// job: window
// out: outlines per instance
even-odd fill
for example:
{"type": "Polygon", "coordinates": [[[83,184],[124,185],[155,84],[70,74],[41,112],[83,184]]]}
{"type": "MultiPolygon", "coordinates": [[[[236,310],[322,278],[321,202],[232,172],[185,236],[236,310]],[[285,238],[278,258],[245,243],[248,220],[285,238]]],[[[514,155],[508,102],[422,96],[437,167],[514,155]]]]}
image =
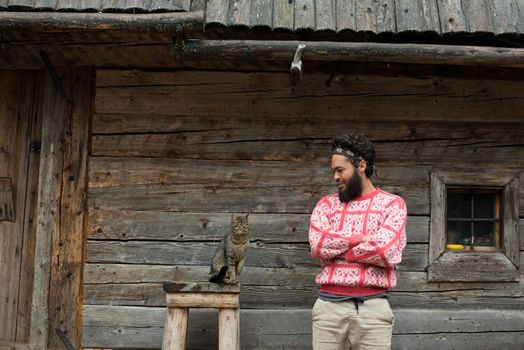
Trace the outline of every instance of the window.
{"type": "Polygon", "coordinates": [[[429,261],[427,281],[518,281],[520,276],[519,269],[519,238],[518,231],[519,209],[519,181],[518,174],[502,174],[497,172],[483,171],[476,174],[445,171],[434,171],[431,175],[431,207],[429,261]]]}
{"type": "Polygon", "coordinates": [[[447,193],[446,216],[447,217],[446,232],[446,249],[453,250],[493,251],[501,249],[501,207],[500,205],[501,189],[486,189],[459,187],[447,187],[447,193]]]}

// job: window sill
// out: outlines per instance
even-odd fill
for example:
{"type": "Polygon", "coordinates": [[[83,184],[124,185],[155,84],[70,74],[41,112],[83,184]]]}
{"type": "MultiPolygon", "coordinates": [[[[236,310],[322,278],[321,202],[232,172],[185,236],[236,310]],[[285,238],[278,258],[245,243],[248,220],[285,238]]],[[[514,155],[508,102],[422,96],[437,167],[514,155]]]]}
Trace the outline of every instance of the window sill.
{"type": "Polygon", "coordinates": [[[520,271],[513,263],[503,252],[491,251],[480,252],[464,251],[446,251],[427,268],[427,282],[518,282],[520,278],[520,271]]]}

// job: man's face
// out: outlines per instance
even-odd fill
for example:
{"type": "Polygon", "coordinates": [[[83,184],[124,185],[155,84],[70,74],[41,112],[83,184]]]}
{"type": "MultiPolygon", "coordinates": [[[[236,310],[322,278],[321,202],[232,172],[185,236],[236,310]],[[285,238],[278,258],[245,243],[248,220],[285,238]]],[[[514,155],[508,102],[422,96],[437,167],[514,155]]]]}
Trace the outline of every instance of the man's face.
{"type": "Polygon", "coordinates": [[[337,184],[339,193],[339,198],[341,202],[348,202],[351,200],[360,196],[362,192],[363,188],[361,175],[351,162],[344,155],[332,155],[332,169],[334,173],[334,179],[337,184]]]}

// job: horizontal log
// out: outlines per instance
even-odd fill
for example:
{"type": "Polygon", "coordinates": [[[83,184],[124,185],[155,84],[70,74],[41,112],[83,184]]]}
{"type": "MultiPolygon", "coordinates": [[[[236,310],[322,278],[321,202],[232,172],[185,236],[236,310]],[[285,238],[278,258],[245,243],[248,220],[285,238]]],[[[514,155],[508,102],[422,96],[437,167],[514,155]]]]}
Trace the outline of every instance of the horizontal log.
{"type": "MultiPolygon", "coordinates": [[[[89,213],[88,232],[88,238],[100,240],[153,240],[180,241],[215,240],[230,231],[231,222],[231,213],[184,213],[157,211],[116,211],[94,210],[89,213]]],[[[252,229],[249,239],[263,241],[268,243],[301,242],[306,242],[309,225],[310,214],[256,214],[250,214],[249,219],[252,229]]],[[[429,232],[429,218],[425,216],[408,216],[406,228],[408,243],[427,243],[429,232]]]]}
{"type": "Polygon", "coordinates": [[[182,25],[185,31],[203,31],[203,11],[138,14],[96,13],[75,13],[53,12],[0,12],[0,30],[18,30],[44,32],[97,31],[151,32],[175,32],[177,25],[182,25]]]}
{"type": "Polygon", "coordinates": [[[284,60],[288,61],[293,55],[299,45],[305,45],[302,55],[302,61],[376,61],[432,64],[497,66],[516,67],[524,68],[524,49],[469,46],[414,44],[398,44],[362,42],[322,42],[243,40],[186,40],[184,50],[179,54],[183,60],[202,60],[208,57],[212,57],[217,60],[244,59],[253,61],[262,60],[284,60]]]}
{"type": "MultiPolygon", "coordinates": [[[[302,122],[303,128],[290,129],[288,132],[317,134],[339,126],[337,122],[344,116],[345,124],[358,120],[368,125],[370,121],[381,121],[387,124],[396,121],[436,120],[450,122],[484,122],[488,121],[521,123],[522,108],[522,82],[488,81],[477,82],[451,79],[428,78],[424,79],[378,78],[361,76],[329,75],[313,74],[304,77],[299,90],[289,84],[289,75],[276,73],[230,73],[230,75],[194,72],[195,83],[185,83],[189,74],[181,73],[168,75],[175,80],[181,79],[180,84],[162,81],[155,85],[148,82],[148,75],[136,86],[109,85],[97,88],[94,110],[104,116],[115,114],[122,116],[142,114],[152,123],[146,130],[155,129],[160,132],[168,132],[174,129],[183,130],[185,126],[201,124],[206,118],[227,136],[220,126],[223,121],[227,131],[234,119],[245,121],[239,124],[242,128],[250,126],[246,121],[256,125],[273,124],[274,132],[281,133],[284,125],[291,125],[299,116],[306,120],[302,122]],[[314,125],[331,119],[335,124],[326,123],[315,130],[314,125]],[[160,129],[162,124],[167,124],[166,129],[160,129]],[[189,116],[198,118],[192,122],[189,116]],[[176,120],[166,116],[177,116],[176,120]],[[374,105],[374,109],[369,109],[370,104],[374,105]],[[199,82],[207,77],[207,82],[199,82]],[[279,117],[280,122],[272,122],[279,117]]],[[[98,127],[95,122],[95,131],[120,133],[138,127],[126,126],[118,130],[118,123],[111,127],[98,127]]],[[[259,138],[263,138],[270,131],[266,128],[258,128],[259,138]]],[[[185,136],[190,143],[194,135],[180,135],[179,139],[185,136]]],[[[380,128],[374,132],[388,133],[388,128],[380,128]]],[[[358,123],[351,123],[351,127],[362,130],[358,123]]],[[[206,130],[202,127],[192,130],[206,130]]],[[[97,122],[105,119],[95,118],[97,122]]]]}
{"type": "MultiPolygon", "coordinates": [[[[92,208],[125,210],[200,211],[280,212],[309,213],[321,197],[337,191],[329,167],[299,162],[246,161],[232,160],[223,161],[205,160],[122,158],[115,157],[107,158],[92,157],[90,164],[90,201],[92,208]],[[147,196],[151,200],[144,200],[143,196],[147,196]]],[[[404,167],[384,167],[379,178],[374,179],[376,185],[404,197],[410,213],[420,214],[427,213],[429,209],[429,168],[413,167],[407,174],[404,167]]]]}
{"type": "MultiPolygon", "coordinates": [[[[86,264],[84,282],[89,285],[102,284],[141,284],[145,283],[158,284],[168,281],[180,281],[197,282],[206,281],[204,278],[209,270],[207,266],[189,266],[112,264],[86,264]]],[[[485,290],[488,294],[496,292],[505,297],[520,297],[524,288],[524,278],[518,283],[449,282],[427,283],[427,272],[397,270],[397,285],[392,292],[456,292],[472,290],[485,290]]],[[[278,268],[246,267],[241,278],[242,286],[293,286],[313,289],[317,286],[314,281],[315,276],[321,271],[318,267],[306,268],[278,268]]]]}
{"type": "MultiPolygon", "coordinates": [[[[87,263],[117,263],[163,265],[178,265],[209,266],[219,242],[171,242],[149,241],[131,241],[127,242],[115,241],[87,241],[87,263]]],[[[260,242],[251,242],[246,253],[246,266],[253,267],[282,268],[309,267],[315,267],[319,265],[319,261],[310,257],[309,244],[267,244],[260,242]]],[[[423,271],[427,265],[428,259],[427,244],[408,244],[403,253],[403,261],[396,267],[400,270],[423,271]]]]}
{"type": "MultiPolygon", "coordinates": [[[[510,292],[496,289],[472,289],[468,290],[433,291],[425,292],[412,291],[406,292],[394,290],[390,292],[390,303],[397,308],[407,308],[422,304],[426,308],[495,308],[507,308],[524,310],[524,303],[521,291],[510,292]]],[[[84,285],[84,304],[97,305],[157,306],[166,306],[166,297],[161,283],[141,283],[137,284],[102,284],[94,285],[88,284],[84,285]]],[[[240,308],[257,309],[290,308],[312,307],[318,296],[318,287],[306,287],[294,285],[273,286],[255,285],[242,285],[240,296],[240,308]]]]}
{"type": "MultiPolygon", "coordinates": [[[[396,320],[394,328],[393,348],[421,349],[412,342],[414,335],[427,342],[428,336],[441,343],[446,337],[446,344],[458,349],[465,349],[464,344],[472,344],[463,334],[473,337],[481,336],[487,341],[483,335],[490,335],[489,344],[493,344],[496,348],[506,348],[507,337],[498,338],[500,334],[512,333],[512,341],[520,341],[518,335],[522,333],[522,314],[520,310],[429,310],[413,309],[394,310],[396,320]],[[401,337],[409,337],[408,347],[401,345],[408,342],[401,337]]],[[[164,308],[129,307],[113,306],[98,306],[86,305],[83,312],[84,318],[83,346],[99,347],[156,348],[161,346],[162,332],[166,313],[164,308]]],[[[311,338],[311,309],[298,309],[294,310],[241,310],[241,340],[244,349],[270,345],[274,348],[295,349],[301,344],[303,349],[310,348],[311,338]]],[[[190,310],[190,321],[188,325],[188,346],[192,348],[207,348],[217,344],[217,312],[213,310],[190,310]]]]}
{"type": "Polygon", "coordinates": [[[504,253],[493,252],[489,253],[475,252],[462,252],[446,251],[435,261],[428,268],[428,281],[437,281],[463,282],[474,281],[483,282],[503,281],[512,282],[519,281],[521,272],[504,253]]]}
{"type": "MultiPolygon", "coordinates": [[[[471,332],[524,331],[522,311],[514,310],[473,310],[467,309],[459,310],[409,308],[407,309],[393,309],[396,320],[394,328],[394,334],[452,333],[471,332]],[[420,314],[423,309],[425,317],[420,314]]],[[[243,309],[241,313],[242,323],[242,334],[310,334],[311,313],[310,309],[258,310],[243,309]]],[[[84,327],[111,327],[117,324],[122,327],[163,327],[166,313],[164,307],[142,307],[84,305],[84,327]]],[[[212,319],[217,316],[217,311],[207,310],[189,310],[196,323],[192,328],[196,329],[200,328],[210,331],[216,331],[218,325],[212,319]]]]}

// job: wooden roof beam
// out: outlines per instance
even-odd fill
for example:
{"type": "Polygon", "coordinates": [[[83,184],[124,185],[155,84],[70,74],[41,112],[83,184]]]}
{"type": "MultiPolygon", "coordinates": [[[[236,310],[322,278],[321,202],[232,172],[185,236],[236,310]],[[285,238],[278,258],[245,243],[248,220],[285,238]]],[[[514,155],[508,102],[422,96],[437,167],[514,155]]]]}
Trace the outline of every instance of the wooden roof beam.
{"type": "Polygon", "coordinates": [[[524,68],[524,49],[516,48],[439,45],[354,42],[275,41],[239,40],[186,40],[183,51],[178,53],[183,60],[205,60],[211,57],[215,60],[223,60],[268,61],[292,61],[296,48],[300,45],[307,45],[302,54],[302,60],[306,65],[308,61],[334,62],[339,61],[387,62],[425,64],[511,67],[524,68]]]}
{"type": "Polygon", "coordinates": [[[195,11],[191,12],[178,12],[143,14],[92,13],[35,12],[0,12],[0,30],[26,30],[42,32],[91,31],[116,31],[139,32],[175,32],[177,25],[183,25],[186,30],[203,30],[203,26],[204,16],[203,11],[195,11]]]}

